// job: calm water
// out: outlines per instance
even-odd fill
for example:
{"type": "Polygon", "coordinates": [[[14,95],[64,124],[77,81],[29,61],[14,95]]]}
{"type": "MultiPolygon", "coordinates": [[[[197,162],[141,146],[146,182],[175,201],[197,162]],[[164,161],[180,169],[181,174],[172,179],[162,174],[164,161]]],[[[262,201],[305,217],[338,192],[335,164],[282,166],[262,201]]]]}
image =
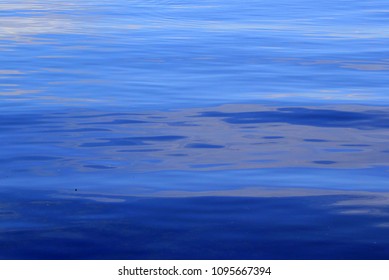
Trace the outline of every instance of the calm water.
{"type": "Polygon", "coordinates": [[[346,0],[313,1],[301,0],[202,0],[64,1],[0,0],[0,259],[389,259],[389,23],[389,5],[386,0],[369,0],[361,2],[346,0]]]}

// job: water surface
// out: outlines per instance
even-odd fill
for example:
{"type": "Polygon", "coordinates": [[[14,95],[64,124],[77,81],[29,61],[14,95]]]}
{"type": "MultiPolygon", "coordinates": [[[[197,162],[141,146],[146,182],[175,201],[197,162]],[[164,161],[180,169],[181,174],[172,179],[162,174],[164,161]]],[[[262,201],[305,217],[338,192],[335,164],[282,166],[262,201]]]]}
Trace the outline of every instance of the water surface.
{"type": "Polygon", "coordinates": [[[133,1],[3,1],[0,5],[0,246],[0,259],[388,259],[389,148],[388,49],[388,19],[389,7],[385,1],[315,1],[298,0],[268,1],[173,0],[133,1]]]}

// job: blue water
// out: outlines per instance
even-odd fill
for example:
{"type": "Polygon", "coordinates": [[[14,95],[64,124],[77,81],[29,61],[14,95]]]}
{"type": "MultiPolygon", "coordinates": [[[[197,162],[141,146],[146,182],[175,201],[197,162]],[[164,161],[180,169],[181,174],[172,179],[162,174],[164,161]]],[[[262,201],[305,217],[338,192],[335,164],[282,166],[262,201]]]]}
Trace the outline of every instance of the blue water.
{"type": "Polygon", "coordinates": [[[383,0],[357,2],[346,0],[315,1],[299,0],[227,0],[61,1],[0,0],[0,259],[389,259],[389,78],[389,4],[383,0]]]}

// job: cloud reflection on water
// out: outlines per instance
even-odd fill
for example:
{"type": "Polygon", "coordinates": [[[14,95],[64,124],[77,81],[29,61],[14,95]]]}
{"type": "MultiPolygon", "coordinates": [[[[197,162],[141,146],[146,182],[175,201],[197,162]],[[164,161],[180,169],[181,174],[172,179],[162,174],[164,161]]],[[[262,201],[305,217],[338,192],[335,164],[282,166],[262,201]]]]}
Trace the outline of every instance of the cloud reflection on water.
{"type": "Polygon", "coordinates": [[[92,101],[103,104],[146,107],[152,104],[159,106],[166,104],[219,103],[248,101],[266,99],[332,101],[337,100],[379,102],[388,98],[385,94],[388,88],[384,73],[388,70],[385,43],[387,36],[385,18],[376,14],[383,7],[382,1],[369,3],[352,11],[336,1],[327,6],[307,1],[287,4],[287,12],[281,12],[286,3],[258,3],[249,0],[252,9],[247,9],[237,1],[220,2],[211,0],[207,5],[194,5],[189,2],[169,1],[121,1],[104,5],[97,1],[56,1],[52,3],[24,0],[11,3],[3,3],[0,8],[0,47],[4,54],[1,62],[10,69],[0,69],[0,79],[5,79],[7,84],[17,85],[16,89],[0,85],[0,96],[4,102],[29,101],[32,105],[44,107],[63,105],[93,106],[92,101]],[[376,49],[370,48],[377,44],[378,39],[380,43],[376,49]],[[379,18],[373,21],[372,14],[379,18]]]}
{"type": "MultiPolygon", "coordinates": [[[[49,154],[63,159],[63,164],[75,169],[85,171],[85,166],[106,161],[119,164],[115,168],[148,171],[171,170],[190,170],[194,166],[201,169],[227,169],[296,167],[308,167],[321,168],[323,164],[331,165],[331,168],[367,168],[375,166],[388,166],[386,140],[389,135],[389,113],[388,108],[361,106],[293,107],[283,107],[252,105],[227,105],[215,108],[192,109],[163,112],[150,112],[146,114],[123,114],[113,115],[93,111],[89,113],[83,111],[62,114],[34,115],[23,115],[3,114],[0,124],[9,135],[5,143],[14,158],[18,158],[18,147],[24,146],[27,150],[20,150],[23,156],[34,156],[34,152],[50,150],[49,154]],[[47,146],[39,145],[39,141],[57,143],[61,144],[47,146]],[[36,144],[25,142],[24,137],[32,136],[36,144]],[[30,125],[27,129],[26,116],[30,125]],[[150,159],[160,163],[150,163],[150,159]],[[71,157],[73,153],[81,156],[71,157]]],[[[5,151],[3,158],[10,158],[5,151]]]]}

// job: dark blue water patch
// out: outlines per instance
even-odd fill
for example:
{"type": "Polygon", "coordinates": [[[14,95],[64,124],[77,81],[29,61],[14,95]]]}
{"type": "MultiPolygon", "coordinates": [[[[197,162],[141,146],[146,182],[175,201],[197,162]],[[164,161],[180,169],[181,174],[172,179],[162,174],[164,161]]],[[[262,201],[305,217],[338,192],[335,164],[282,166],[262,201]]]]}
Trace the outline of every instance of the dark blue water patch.
{"type": "Polygon", "coordinates": [[[358,149],[343,149],[335,148],[331,148],[329,149],[323,149],[324,151],[332,153],[345,153],[356,152],[360,152],[364,150],[358,149]]]}
{"type": "Polygon", "coordinates": [[[86,143],[81,144],[80,147],[92,147],[113,146],[129,146],[148,145],[147,141],[148,142],[157,142],[174,141],[184,139],[187,137],[183,136],[172,136],[168,135],[170,136],[159,136],[141,137],[137,137],[115,138],[102,138],[98,140],[107,140],[106,142],[102,142],[86,143]]]}
{"type": "Polygon", "coordinates": [[[12,172],[17,173],[22,173],[29,172],[29,169],[15,169],[13,170],[12,171],[12,172]]]}
{"type": "Polygon", "coordinates": [[[100,124],[109,125],[113,125],[130,124],[135,124],[150,123],[150,122],[138,120],[121,119],[117,119],[115,120],[103,122],[99,122],[81,123],[84,125],[102,125],[100,124]]]}
{"type": "Polygon", "coordinates": [[[15,212],[11,211],[1,211],[0,209],[0,217],[3,216],[3,217],[6,216],[12,216],[16,214],[15,212]]]}
{"type": "Polygon", "coordinates": [[[128,149],[124,150],[119,150],[116,152],[123,152],[136,153],[141,152],[139,153],[155,152],[163,151],[163,149],[128,149]]]}
{"type": "Polygon", "coordinates": [[[189,123],[185,122],[167,122],[166,124],[170,126],[180,126],[187,127],[200,126],[197,124],[189,123]]]}
{"type": "Polygon", "coordinates": [[[380,129],[389,127],[389,115],[387,111],[373,112],[357,112],[334,110],[315,109],[305,108],[287,108],[280,108],[276,111],[257,111],[232,113],[212,111],[200,113],[197,117],[209,117],[220,118],[227,123],[236,124],[269,123],[284,123],[296,125],[304,125],[320,127],[344,127],[360,129],[380,129]]]}
{"type": "Polygon", "coordinates": [[[42,133],[66,133],[71,132],[69,133],[78,132],[108,132],[112,131],[111,129],[97,128],[79,128],[77,129],[59,129],[43,130],[39,132],[42,133]]]}
{"type": "Polygon", "coordinates": [[[81,119],[90,118],[94,118],[109,117],[128,116],[144,116],[149,114],[135,113],[121,113],[117,112],[119,113],[109,113],[99,114],[81,115],[74,115],[70,114],[70,115],[66,117],[70,118],[81,119]]]}
{"type": "Polygon", "coordinates": [[[207,149],[220,149],[226,147],[222,145],[209,144],[205,143],[191,143],[186,145],[185,144],[185,148],[190,148],[207,149]]]}
{"type": "Polygon", "coordinates": [[[281,139],[286,137],[280,136],[265,136],[261,138],[266,139],[281,139]]]}
{"type": "Polygon", "coordinates": [[[0,162],[8,163],[12,162],[25,161],[55,161],[63,158],[59,157],[49,156],[41,156],[35,155],[33,156],[23,156],[10,158],[6,158],[0,159],[0,162]]]}
{"type": "Polygon", "coordinates": [[[166,119],[166,117],[160,116],[149,116],[146,118],[153,119],[166,119]]]}
{"type": "Polygon", "coordinates": [[[51,122],[46,119],[42,119],[41,115],[35,114],[24,114],[14,115],[9,114],[5,115],[1,115],[0,118],[0,129],[11,127],[28,126],[37,125],[50,123],[51,122]]]}
{"type": "MultiPolygon", "coordinates": [[[[339,201],[351,201],[366,197],[349,195],[269,198],[252,197],[155,198],[121,197],[122,202],[99,202],[89,199],[88,195],[73,193],[73,197],[63,198],[53,196],[49,193],[35,192],[2,193],[0,202],[7,202],[6,208],[0,210],[8,214],[0,215],[0,259],[154,259],[158,260],[169,259],[387,259],[389,255],[389,243],[386,237],[389,233],[389,228],[376,226],[387,223],[388,219],[386,215],[341,215],[344,206],[333,206],[339,201]]],[[[388,206],[373,207],[384,213],[389,213],[388,206]]]]}
{"type": "Polygon", "coordinates": [[[312,161],[313,163],[327,165],[333,164],[337,163],[335,161],[325,160],[319,160],[315,161],[312,161]]]}
{"type": "Polygon", "coordinates": [[[193,164],[189,166],[192,168],[209,168],[225,166],[230,166],[234,164],[232,163],[225,163],[223,164],[193,164]]]}
{"type": "Polygon", "coordinates": [[[249,144],[251,145],[265,145],[272,144],[276,144],[279,142],[273,141],[267,141],[265,142],[257,142],[249,144]]]}
{"type": "Polygon", "coordinates": [[[101,165],[84,165],[84,167],[95,169],[112,169],[116,167],[101,165]]]}
{"type": "Polygon", "coordinates": [[[64,142],[58,141],[24,141],[16,142],[15,140],[14,144],[29,145],[39,145],[43,144],[50,145],[48,144],[52,145],[61,144],[64,142]]]}
{"type": "Polygon", "coordinates": [[[343,144],[339,146],[352,147],[369,147],[372,145],[366,144],[343,144]]]}
{"type": "Polygon", "coordinates": [[[328,140],[322,139],[303,139],[303,141],[308,142],[318,142],[316,143],[325,142],[330,142],[328,140]]]}

